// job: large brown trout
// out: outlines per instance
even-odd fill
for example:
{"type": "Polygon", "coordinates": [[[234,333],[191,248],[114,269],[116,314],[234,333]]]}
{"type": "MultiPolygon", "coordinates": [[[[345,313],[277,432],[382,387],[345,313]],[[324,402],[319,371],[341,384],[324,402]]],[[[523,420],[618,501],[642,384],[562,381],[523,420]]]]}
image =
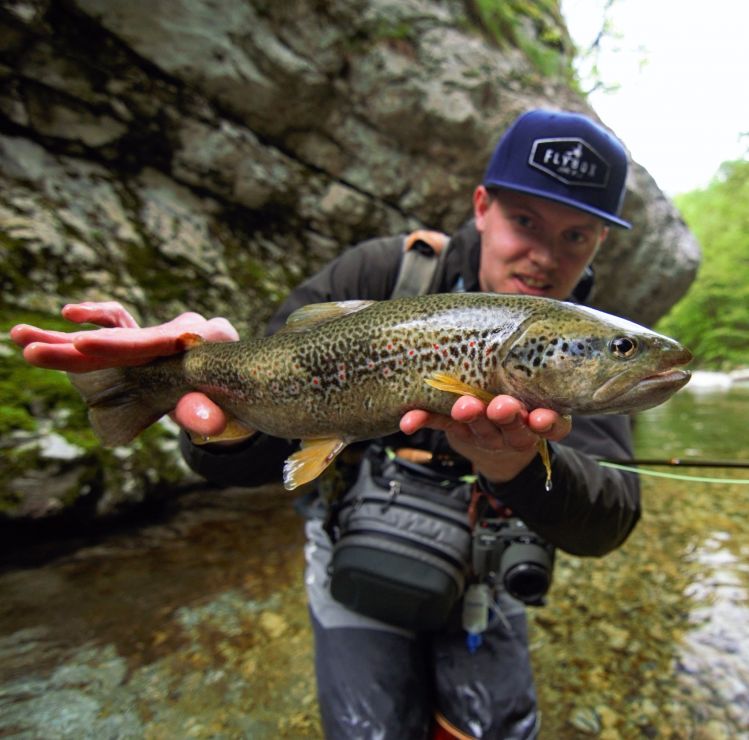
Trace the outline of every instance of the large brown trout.
{"type": "Polygon", "coordinates": [[[545,407],[563,414],[627,413],[659,405],[689,380],[689,372],[677,368],[691,360],[691,353],[676,341],[619,318],[589,308],[540,297],[476,293],[419,296],[387,301],[351,301],[310,305],[291,314],[285,327],[274,336],[229,343],[202,343],[191,335],[185,337],[186,352],[140,366],[70,375],[89,407],[92,426],[106,445],[125,444],[175,406],[181,396],[192,389],[203,392],[245,427],[275,436],[302,440],[302,449],[286,461],[283,480],[289,490],[318,476],[347,444],[393,433],[405,411],[418,408],[448,415],[457,395],[469,394],[486,401],[501,393],[517,397],[530,409],[545,407]]]}

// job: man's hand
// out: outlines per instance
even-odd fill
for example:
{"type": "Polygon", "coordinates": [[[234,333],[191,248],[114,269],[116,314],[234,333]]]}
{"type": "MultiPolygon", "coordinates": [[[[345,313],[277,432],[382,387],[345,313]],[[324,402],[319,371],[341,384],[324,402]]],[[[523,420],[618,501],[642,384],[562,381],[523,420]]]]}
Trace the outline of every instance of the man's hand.
{"type": "MultiPolygon", "coordinates": [[[[182,335],[197,334],[207,341],[238,341],[239,335],[225,318],[206,319],[197,313],[184,313],[171,321],[154,327],[140,328],[130,313],[117,302],[88,302],[66,305],[62,310],[63,317],[76,323],[90,323],[104,328],[71,332],[59,332],[22,324],[12,328],[10,334],[12,340],[24,349],[24,358],[31,364],[39,367],[77,373],[109,368],[144,364],[158,357],[173,354],[184,350],[182,335]]],[[[228,420],[222,410],[202,393],[190,393],[180,399],[173,413],[175,420],[187,430],[205,436],[216,436],[224,430],[228,420]]]]}
{"type": "Polygon", "coordinates": [[[491,481],[499,483],[512,480],[531,462],[537,453],[538,439],[560,441],[571,431],[571,420],[548,409],[536,409],[529,412],[520,401],[511,396],[501,395],[494,398],[488,405],[472,396],[462,396],[453,405],[450,416],[435,414],[421,410],[408,411],[402,418],[400,424],[401,431],[409,435],[424,428],[444,431],[451,446],[455,451],[472,462],[476,471],[491,481]]]}

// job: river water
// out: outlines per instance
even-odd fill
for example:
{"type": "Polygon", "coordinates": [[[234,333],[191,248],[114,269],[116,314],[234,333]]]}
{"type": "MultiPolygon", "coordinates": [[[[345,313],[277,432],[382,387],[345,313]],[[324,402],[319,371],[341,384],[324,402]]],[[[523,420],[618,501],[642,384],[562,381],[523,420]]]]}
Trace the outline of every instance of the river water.
{"type": "MultiPolygon", "coordinates": [[[[321,738],[315,701],[310,638],[302,585],[302,525],[284,490],[226,490],[207,490],[180,497],[157,522],[68,543],[53,559],[31,566],[6,567],[0,574],[0,737],[51,738],[321,738]]],[[[721,483],[643,476],[644,518],[623,548],[601,559],[582,559],[559,554],[548,605],[530,612],[532,652],[543,718],[542,738],[678,738],[703,740],[749,738],[749,484],[749,470],[650,468],[658,471],[721,479],[721,483]]],[[[638,416],[636,425],[638,456],[749,459],[749,386],[699,390],[681,392],[666,404],[638,416]]]]}

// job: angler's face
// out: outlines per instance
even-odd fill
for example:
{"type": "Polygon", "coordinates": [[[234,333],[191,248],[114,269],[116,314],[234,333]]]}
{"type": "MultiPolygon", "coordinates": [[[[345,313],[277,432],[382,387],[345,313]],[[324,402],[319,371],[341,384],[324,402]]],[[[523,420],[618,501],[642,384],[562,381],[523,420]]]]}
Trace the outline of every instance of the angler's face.
{"type": "Polygon", "coordinates": [[[481,235],[481,251],[479,281],[481,290],[491,292],[517,293],[567,299],[608,232],[603,222],[594,216],[545,199],[505,190],[499,191],[499,197],[492,197],[484,186],[479,186],[474,193],[474,213],[478,230],[481,235]]]}

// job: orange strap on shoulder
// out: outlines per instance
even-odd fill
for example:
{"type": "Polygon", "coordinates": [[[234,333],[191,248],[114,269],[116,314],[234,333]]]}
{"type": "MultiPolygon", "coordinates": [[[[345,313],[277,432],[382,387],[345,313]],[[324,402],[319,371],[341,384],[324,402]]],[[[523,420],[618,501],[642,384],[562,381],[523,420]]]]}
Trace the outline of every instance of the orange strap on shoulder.
{"type": "Polygon", "coordinates": [[[408,252],[418,242],[423,242],[432,248],[436,255],[440,255],[449,241],[449,236],[445,233],[434,230],[420,229],[410,233],[406,237],[404,245],[404,251],[408,252]]]}

